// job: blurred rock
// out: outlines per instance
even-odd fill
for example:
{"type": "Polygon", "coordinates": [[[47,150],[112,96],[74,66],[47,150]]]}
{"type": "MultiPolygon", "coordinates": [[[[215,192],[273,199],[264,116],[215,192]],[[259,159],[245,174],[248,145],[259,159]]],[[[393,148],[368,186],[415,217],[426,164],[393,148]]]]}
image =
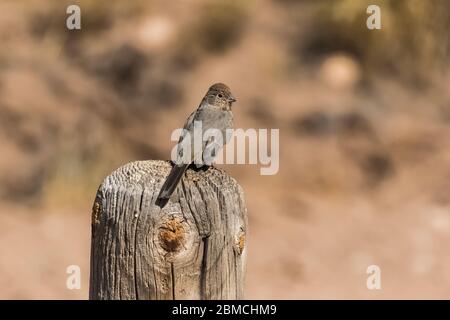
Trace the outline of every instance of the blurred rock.
{"type": "Polygon", "coordinates": [[[174,36],[174,25],[171,20],[165,17],[159,16],[155,16],[147,19],[140,25],[138,33],[140,44],[145,48],[150,50],[154,50],[163,48],[168,45],[174,36]]]}
{"type": "Polygon", "coordinates": [[[355,88],[359,81],[361,76],[360,73],[361,73],[360,68],[356,60],[346,55],[338,55],[340,54],[327,57],[322,63],[319,70],[319,74],[322,81],[327,85],[333,89],[342,90],[350,90],[355,88]]]}
{"type": "Polygon", "coordinates": [[[426,213],[426,215],[429,219],[430,225],[434,231],[435,231],[442,234],[448,234],[450,231],[450,212],[448,208],[442,207],[434,207],[429,209],[426,213]]]}

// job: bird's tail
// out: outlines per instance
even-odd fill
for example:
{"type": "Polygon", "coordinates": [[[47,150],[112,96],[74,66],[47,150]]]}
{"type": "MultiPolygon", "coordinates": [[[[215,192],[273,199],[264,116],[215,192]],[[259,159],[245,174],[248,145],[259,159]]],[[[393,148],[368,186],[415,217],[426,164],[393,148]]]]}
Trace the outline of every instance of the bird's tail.
{"type": "Polygon", "coordinates": [[[171,171],[165,181],[162,187],[155,203],[157,205],[162,209],[167,203],[172,194],[175,190],[178,184],[187,168],[188,168],[189,164],[184,164],[180,165],[174,165],[171,171]]]}

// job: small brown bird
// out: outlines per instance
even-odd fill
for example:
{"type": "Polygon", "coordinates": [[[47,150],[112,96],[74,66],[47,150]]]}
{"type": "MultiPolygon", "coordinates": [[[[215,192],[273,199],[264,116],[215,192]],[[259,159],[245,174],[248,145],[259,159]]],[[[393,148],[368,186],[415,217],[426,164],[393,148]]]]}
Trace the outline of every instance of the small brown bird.
{"type": "Polygon", "coordinates": [[[162,208],[166,205],[169,199],[175,190],[184,173],[190,164],[194,162],[198,166],[207,165],[211,165],[213,158],[217,155],[217,151],[230,140],[231,136],[227,130],[233,128],[233,116],[231,110],[232,105],[236,100],[232,94],[228,86],[222,83],[216,83],[210,87],[197,109],[188,117],[177,145],[177,158],[171,171],[166,179],[156,200],[156,204],[162,208]],[[223,137],[217,141],[210,139],[201,142],[201,147],[198,151],[194,149],[194,128],[200,124],[202,137],[205,132],[210,129],[219,130],[223,137]],[[186,154],[186,150],[191,151],[186,154]]]}

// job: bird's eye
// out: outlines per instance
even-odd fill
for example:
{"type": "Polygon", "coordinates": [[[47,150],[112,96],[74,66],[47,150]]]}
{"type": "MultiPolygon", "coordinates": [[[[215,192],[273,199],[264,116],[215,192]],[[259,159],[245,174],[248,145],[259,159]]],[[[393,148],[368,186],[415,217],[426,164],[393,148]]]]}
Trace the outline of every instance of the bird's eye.
{"type": "Polygon", "coordinates": [[[218,94],[218,97],[221,98],[224,96],[222,94],[218,94]]]}

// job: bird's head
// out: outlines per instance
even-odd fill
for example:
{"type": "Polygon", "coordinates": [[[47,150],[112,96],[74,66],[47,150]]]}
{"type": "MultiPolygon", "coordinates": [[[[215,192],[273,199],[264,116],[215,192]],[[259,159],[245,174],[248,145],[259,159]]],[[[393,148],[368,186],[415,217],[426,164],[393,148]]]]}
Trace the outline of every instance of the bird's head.
{"type": "Polygon", "coordinates": [[[230,88],[226,85],[222,83],[216,83],[210,87],[208,91],[205,96],[206,101],[211,105],[217,106],[224,110],[231,110],[232,103],[236,102],[236,98],[232,94],[230,88]]]}

